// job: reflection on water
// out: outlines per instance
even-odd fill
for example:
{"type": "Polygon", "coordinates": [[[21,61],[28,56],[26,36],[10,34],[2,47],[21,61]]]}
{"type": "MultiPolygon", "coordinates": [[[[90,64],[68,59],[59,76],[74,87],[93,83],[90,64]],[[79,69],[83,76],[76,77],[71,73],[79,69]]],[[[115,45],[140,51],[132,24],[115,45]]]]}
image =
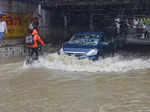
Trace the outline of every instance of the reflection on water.
{"type": "Polygon", "coordinates": [[[51,54],[48,56],[43,57],[45,58],[40,58],[40,62],[37,62],[32,65],[24,65],[23,59],[18,58],[7,60],[0,62],[0,112],[150,112],[150,95],[149,97],[150,89],[150,69],[149,71],[150,66],[149,63],[150,59],[136,58],[131,57],[125,58],[119,55],[112,58],[108,58],[101,60],[97,62],[93,62],[86,60],[83,61],[79,60],[78,61],[72,57],[60,57],[55,54],[51,54]]]}

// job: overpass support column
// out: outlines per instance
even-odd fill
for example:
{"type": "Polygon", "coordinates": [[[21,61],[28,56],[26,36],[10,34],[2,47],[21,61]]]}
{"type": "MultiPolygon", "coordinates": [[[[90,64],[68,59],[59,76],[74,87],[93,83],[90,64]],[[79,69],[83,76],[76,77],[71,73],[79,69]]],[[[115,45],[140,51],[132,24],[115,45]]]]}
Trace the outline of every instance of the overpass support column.
{"type": "Polygon", "coordinates": [[[89,25],[90,31],[93,31],[94,29],[94,21],[93,23],[94,14],[90,14],[90,24],[89,25]]]}
{"type": "Polygon", "coordinates": [[[62,41],[65,41],[66,37],[67,39],[68,27],[68,16],[66,15],[64,15],[64,36],[62,41]]]}
{"type": "Polygon", "coordinates": [[[68,19],[67,15],[64,15],[64,27],[65,31],[68,30],[68,19]]]}

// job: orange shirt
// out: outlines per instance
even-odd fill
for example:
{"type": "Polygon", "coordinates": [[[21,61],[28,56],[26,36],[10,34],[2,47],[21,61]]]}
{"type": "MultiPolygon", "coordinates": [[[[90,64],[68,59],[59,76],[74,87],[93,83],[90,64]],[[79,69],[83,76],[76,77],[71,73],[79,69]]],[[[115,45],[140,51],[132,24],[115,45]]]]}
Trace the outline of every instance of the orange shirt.
{"type": "Polygon", "coordinates": [[[38,40],[42,45],[45,45],[44,41],[42,40],[38,34],[37,30],[35,29],[34,29],[32,34],[34,35],[34,44],[32,45],[27,45],[27,47],[32,48],[38,48],[38,42],[37,44],[38,40]]]}
{"type": "Polygon", "coordinates": [[[27,47],[34,48],[38,48],[38,44],[37,41],[38,41],[43,45],[45,45],[44,41],[40,38],[40,36],[36,34],[35,36],[34,34],[34,44],[32,45],[27,45],[27,47]]]}

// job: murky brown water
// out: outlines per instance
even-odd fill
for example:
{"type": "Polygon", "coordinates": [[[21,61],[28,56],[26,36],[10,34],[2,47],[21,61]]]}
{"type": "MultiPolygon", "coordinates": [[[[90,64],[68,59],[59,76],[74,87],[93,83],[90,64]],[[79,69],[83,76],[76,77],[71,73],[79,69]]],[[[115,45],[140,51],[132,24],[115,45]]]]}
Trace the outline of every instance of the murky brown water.
{"type": "Polygon", "coordinates": [[[47,68],[41,67],[29,68],[27,69],[23,68],[23,63],[22,58],[15,58],[13,59],[0,61],[0,112],[150,112],[150,69],[140,70],[121,73],[121,72],[104,73],[102,72],[89,73],[83,72],[65,72],[57,70],[52,70],[47,68]]]}

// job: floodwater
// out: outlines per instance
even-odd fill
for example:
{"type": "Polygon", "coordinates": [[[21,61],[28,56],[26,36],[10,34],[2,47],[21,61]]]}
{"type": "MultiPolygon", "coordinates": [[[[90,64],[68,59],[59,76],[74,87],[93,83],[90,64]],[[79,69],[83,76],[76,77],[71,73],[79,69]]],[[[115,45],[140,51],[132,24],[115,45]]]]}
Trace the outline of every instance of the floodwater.
{"type": "Polygon", "coordinates": [[[145,56],[133,53],[117,54],[113,57],[109,57],[100,60],[96,62],[92,62],[87,60],[77,60],[73,57],[59,56],[55,53],[50,53],[40,58],[40,62],[36,62],[31,65],[24,65],[24,59],[19,57],[10,59],[0,60],[0,112],[150,112],[150,60],[149,56],[145,55],[145,56]]]}

